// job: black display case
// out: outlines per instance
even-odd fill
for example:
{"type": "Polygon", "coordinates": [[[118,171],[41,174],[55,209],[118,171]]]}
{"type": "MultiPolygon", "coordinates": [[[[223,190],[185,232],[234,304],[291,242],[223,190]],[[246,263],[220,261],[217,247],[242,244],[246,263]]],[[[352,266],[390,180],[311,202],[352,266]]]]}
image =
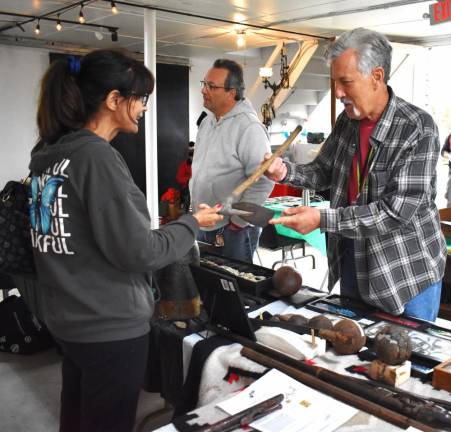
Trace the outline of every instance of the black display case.
{"type": "Polygon", "coordinates": [[[275,272],[274,270],[246,262],[225,257],[200,248],[200,265],[210,268],[216,271],[236,278],[240,291],[246,294],[258,297],[266,297],[265,291],[273,289],[273,276],[275,272]],[[251,280],[244,275],[245,273],[249,273],[261,279],[257,281],[251,280]],[[233,274],[235,273],[223,267],[227,267],[241,273],[241,275],[233,274]]]}

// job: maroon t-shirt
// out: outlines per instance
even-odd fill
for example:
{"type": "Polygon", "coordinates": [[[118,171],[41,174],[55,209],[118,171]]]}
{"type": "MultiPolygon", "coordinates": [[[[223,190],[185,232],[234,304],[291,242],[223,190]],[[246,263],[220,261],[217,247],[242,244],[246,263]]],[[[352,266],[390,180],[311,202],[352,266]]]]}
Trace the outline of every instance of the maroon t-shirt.
{"type": "Polygon", "coordinates": [[[377,121],[371,121],[367,119],[360,120],[359,131],[360,138],[359,143],[359,147],[356,151],[352,162],[348,186],[348,204],[354,205],[362,188],[362,184],[367,176],[369,165],[369,152],[370,148],[369,139],[377,121]],[[358,162],[360,166],[360,176],[357,174],[358,166],[358,162]],[[358,178],[360,177],[360,183],[359,185],[358,178]]]}

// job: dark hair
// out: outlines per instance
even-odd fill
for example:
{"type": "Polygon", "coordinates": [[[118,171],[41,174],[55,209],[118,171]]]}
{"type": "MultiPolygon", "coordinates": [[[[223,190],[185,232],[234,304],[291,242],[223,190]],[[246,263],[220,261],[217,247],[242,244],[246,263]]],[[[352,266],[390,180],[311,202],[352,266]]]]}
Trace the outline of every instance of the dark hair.
{"type": "Polygon", "coordinates": [[[235,89],[236,91],[235,100],[239,101],[240,100],[244,99],[244,88],[245,90],[243,75],[243,70],[240,64],[232,60],[226,59],[218,59],[214,62],[213,67],[216,68],[227,69],[228,73],[224,86],[228,89],[235,89]]]}
{"type": "Polygon", "coordinates": [[[113,50],[96,50],[82,58],[79,72],[73,68],[69,60],[58,60],[52,63],[42,79],[37,116],[37,120],[39,132],[39,141],[48,144],[53,144],[62,136],[71,131],[80,129],[98,110],[101,104],[112,90],[118,90],[123,97],[140,96],[152,93],[155,81],[151,72],[140,62],[119,51],[113,50]]]}

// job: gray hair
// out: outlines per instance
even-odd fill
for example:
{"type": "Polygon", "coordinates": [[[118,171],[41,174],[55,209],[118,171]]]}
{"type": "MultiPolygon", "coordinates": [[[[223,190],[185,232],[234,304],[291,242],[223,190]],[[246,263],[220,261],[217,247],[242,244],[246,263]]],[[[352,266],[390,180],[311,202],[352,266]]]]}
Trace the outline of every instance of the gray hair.
{"type": "Polygon", "coordinates": [[[226,69],[228,72],[228,74],[224,85],[226,89],[235,89],[236,91],[235,100],[239,101],[240,100],[244,99],[244,88],[245,90],[243,75],[243,70],[240,64],[232,60],[226,59],[218,59],[214,62],[213,67],[216,68],[226,69]]]}
{"type": "Polygon", "coordinates": [[[386,84],[390,76],[391,68],[391,58],[392,48],[388,40],[383,34],[363,28],[358,28],[341,34],[337,40],[331,43],[325,55],[326,61],[328,65],[342,54],[348,49],[352,49],[356,50],[358,58],[358,69],[364,76],[368,76],[375,67],[382,67],[384,71],[384,80],[386,84]]]}

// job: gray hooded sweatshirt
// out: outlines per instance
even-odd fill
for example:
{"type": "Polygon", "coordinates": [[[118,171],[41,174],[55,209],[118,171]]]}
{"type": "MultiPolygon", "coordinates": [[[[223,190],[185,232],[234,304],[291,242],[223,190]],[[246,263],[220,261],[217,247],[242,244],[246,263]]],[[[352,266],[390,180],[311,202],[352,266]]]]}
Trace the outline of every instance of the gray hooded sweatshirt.
{"type": "Polygon", "coordinates": [[[154,307],[150,284],[150,272],[183,257],[192,246],[198,231],[198,223],[192,216],[186,215],[158,230],[151,230],[145,197],[135,184],[122,157],[108,142],[86,129],[65,135],[57,144],[45,147],[33,155],[30,166],[33,175],[30,214],[40,307],[45,322],[55,337],[71,342],[101,342],[128,339],[141,336],[149,331],[149,323],[154,307]]]}
{"type": "MultiPolygon", "coordinates": [[[[235,188],[254,172],[263,160],[264,154],[270,152],[270,146],[268,132],[259,119],[249,100],[245,99],[236,103],[235,107],[218,120],[211,112],[202,122],[197,135],[192,167],[192,178],[190,182],[190,188],[193,210],[201,203],[212,205],[223,203],[235,188]]],[[[273,189],[273,182],[263,176],[240,196],[235,201],[251,202],[262,205],[273,189]]],[[[230,220],[227,216],[213,228],[201,228],[205,230],[212,230],[217,229],[228,224],[230,220]]],[[[247,222],[234,215],[231,220],[237,225],[246,226],[247,222]]]]}

